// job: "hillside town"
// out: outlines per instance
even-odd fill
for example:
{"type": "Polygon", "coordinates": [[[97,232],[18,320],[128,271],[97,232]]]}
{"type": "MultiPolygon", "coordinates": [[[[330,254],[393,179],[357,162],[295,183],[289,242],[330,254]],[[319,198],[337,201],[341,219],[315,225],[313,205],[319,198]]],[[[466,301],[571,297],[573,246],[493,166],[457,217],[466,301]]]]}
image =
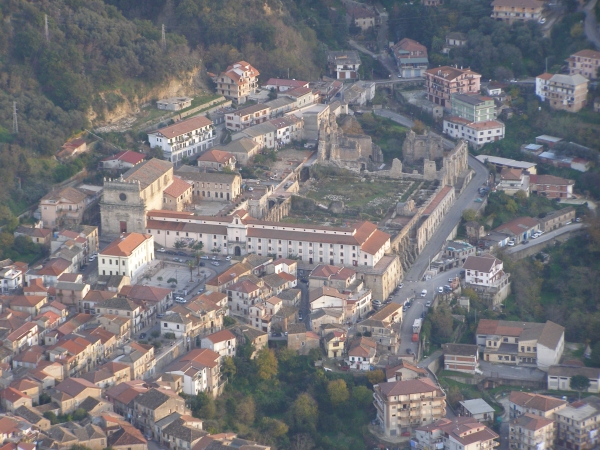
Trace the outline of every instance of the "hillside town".
{"type": "MultiPolygon", "coordinates": [[[[344,0],[342,12],[328,6],[331,18],[341,14],[354,33],[345,50],[325,50],[322,76],[314,79],[266,78],[260,64],[239,59],[206,74],[211,91],[211,102],[199,104],[193,94],[153,99],[154,122],[144,123],[133,151],[98,128],[72,137],[56,152],[56,162],[98,153],[94,167],[57,184],[13,224],[2,225],[17,250],[0,262],[0,450],[175,450],[356,448],[473,450],[494,448],[591,450],[600,447],[600,369],[595,362],[598,336],[577,334],[560,309],[542,318],[540,311],[556,299],[550,295],[535,303],[527,292],[543,282],[523,280],[518,261],[529,263],[532,272],[566,278],[566,267],[553,268],[557,251],[569,245],[597,245],[596,203],[587,178],[598,166],[597,150],[562,135],[510,133],[519,112],[516,86],[529,88],[539,110],[569,115],[600,113],[600,100],[589,98],[597,89],[600,52],[587,48],[570,54],[560,74],[550,70],[526,79],[485,79],[473,67],[436,63],[467,44],[472,35],[450,30],[434,49],[406,36],[371,57],[369,35],[376,42],[389,17],[385,7],[344,0]],[[326,424],[342,436],[340,421],[347,420],[364,435],[359,446],[316,445],[311,437],[324,415],[336,416],[326,424]],[[363,76],[367,60],[371,71],[375,61],[390,74],[379,79],[363,76]],[[349,410],[360,410],[361,424],[349,410]]],[[[519,21],[546,28],[557,20],[552,9],[535,0],[493,0],[489,19],[511,25],[519,21]]],[[[422,0],[421,7],[442,8],[439,0],[422,0]]],[[[581,294],[597,307],[596,290],[581,294]]],[[[566,287],[554,296],[577,295],[566,287]]]]}

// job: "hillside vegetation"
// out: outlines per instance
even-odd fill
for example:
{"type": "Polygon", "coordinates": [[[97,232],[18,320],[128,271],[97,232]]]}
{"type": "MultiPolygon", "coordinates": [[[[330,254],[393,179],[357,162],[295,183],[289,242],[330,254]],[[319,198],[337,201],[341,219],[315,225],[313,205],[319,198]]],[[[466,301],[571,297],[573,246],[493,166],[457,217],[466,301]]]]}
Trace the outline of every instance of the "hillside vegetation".
{"type": "MultiPolygon", "coordinates": [[[[92,125],[100,125],[118,109],[134,110],[162,87],[194,78],[196,88],[207,83],[206,70],[218,72],[237,60],[245,59],[257,67],[265,79],[271,76],[288,76],[309,79],[319,77],[326,49],[320,45],[316,33],[303,20],[299,11],[310,3],[303,0],[285,2],[249,0],[241,7],[237,0],[150,0],[142,2],[130,0],[59,0],[32,2],[21,0],[0,0],[0,202],[16,214],[35,202],[48,191],[53,183],[63,181],[86,167],[95,168],[98,156],[87,155],[68,164],[57,162],[54,156],[67,139],[92,125]],[[19,133],[13,133],[13,102],[17,103],[19,133]],[[166,42],[163,48],[161,25],[166,27],[166,42]],[[45,35],[45,17],[49,26],[45,35]]],[[[128,143],[134,148],[139,137],[133,134],[128,143]]],[[[0,224],[10,218],[5,210],[0,216],[0,224]]],[[[324,11],[320,7],[315,13],[318,17],[324,11]]]]}

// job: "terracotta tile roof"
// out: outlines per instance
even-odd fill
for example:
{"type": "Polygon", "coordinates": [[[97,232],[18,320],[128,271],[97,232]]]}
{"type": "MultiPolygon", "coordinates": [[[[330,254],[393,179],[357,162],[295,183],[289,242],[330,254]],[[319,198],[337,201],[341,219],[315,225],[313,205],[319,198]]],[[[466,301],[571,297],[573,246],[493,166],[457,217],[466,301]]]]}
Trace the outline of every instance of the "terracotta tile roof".
{"type": "Polygon", "coordinates": [[[394,45],[394,48],[398,48],[410,52],[423,52],[424,56],[427,57],[427,48],[423,45],[416,41],[408,38],[404,38],[400,41],[394,45]]]}
{"type": "Polygon", "coordinates": [[[440,388],[436,386],[429,378],[423,378],[425,379],[420,379],[401,381],[380,383],[379,387],[382,393],[387,396],[392,396],[405,395],[437,391],[441,392],[440,388]]]}
{"type": "Polygon", "coordinates": [[[145,155],[141,153],[136,152],[127,150],[128,151],[121,152],[103,159],[102,161],[123,161],[135,165],[141,163],[145,159],[145,155]]]}
{"type": "Polygon", "coordinates": [[[202,154],[197,160],[198,161],[208,162],[225,163],[234,158],[234,155],[230,153],[225,151],[212,149],[202,154]]]}
{"type": "Polygon", "coordinates": [[[347,299],[348,296],[339,292],[337,289],[328,286],[324,286],[311,290],[309,293],[309,303],[312,303],[317,300],[324,296],[328,296],[337,298],[342,299],[347,299]]]}
{"type": "Polygon", "coordinates": [[[38,275],[44,275],[57,276],[61,274],[67,270],[71,266],[71,262],[65,259],[61,258],[55,258],[50,260],[39,270],[37,272],[38,275]]]}
{"type": "Polygon", "coordinates": [[[11,333],[6,337],[6,340],[14,342],[20,339],[26,335],[30,332],[38,327],[37,323],[27,322],[11,333]]]}
{"type": "Polygon", "coordinates": [[[539,175],[529,175],[530,180],[530,184],[556,185],[562,186],[565,185],[573,185],[575,181],[552,175],[539,175]]]}
{"type": "Polygon", "coordinates": [[[163,192],[167,195],[176,198],[184,194],[188,191],[192,189],[192,185],[181,179],[177,177],[173,177],[173,181],[163,192]]]}
{"type": "Polygon", "coordinates": [[[514,391],[510,393],[509,401],[524,408],[528,408],[544,412],[546,412],[567,404],[567,402],[553,397],[537,394],[532,394],[523,392],[514,391]]]}
{"type": "Polygon", "coordinates": [[[435,196],[428,205],[423,212],[423,215],[428,215],[432,213],[439,204],[446,196],[450,191],[454,189],[453,187],[449,186],[444,186],[435,196]]]}
{"type": "Polygon", "coordinates": [[[442,67],[428,69],[425,73],[429,74],[449,80],[454,80],[462,75],[469,74],[473,74],[479,76],[481,76],[474,72],[469,69],[460,69],[448,66],[444,66],[442,67]]]}
{"type": "Polygon", "coordinates": [[[116,297],[117,293],[111,291],[89,290],[84,299],[84,301],[91,302],[101,302],[108,299],[116,297]]]}
{"type": "Polygon", "coordinates": [[[235,340],[235,336],[228,330],[222,330],[220,331],[212,334],[204,337],[204,338],[209,340],[213,343],[217,343],[229,340],[235,340]]]}
{"type": "Polygon", "coordinates": [[[534,228],[539,225],[539,220],[529,217],[521,217],[512,220],[494,229],[494,231],[503,232],[509,232],[514,235],[518,235],[523,233],[534,228]]]}
{"type": "Polygon", "coordinates": [[[298,87],[291,90],[285,91],[284,95],[289,95],[297,98],[311,93],[313,92],[313,88],[305,87],[301,86],[303,87],[298,87]]]}
{"type": "Polygon", "coordinates": [[[134,300],[141,300],[153,302],[158,302],[163,300],[171,294],[171,289],[156,287],[152,286],[134,285],[126,285],[121,288],[120,294],[128,297],[134,300]]]}
{"type": "Polygon", "coordinates": [[[503,168],[501,174],[501,179],[503,180],[507,180],[520,181],[522,177],[523,173],[522,169],[512,168],[503,168]]]}
{"type": "Polygon", "coordinates": [[[197,129],[212,125],[213,121],[204,116],[197,116],[189,119],[183,120],[174,124],[154,131],[149,134],[159,134],[163,136],[168,139],[174,138],[181,135],[189,133],[197,129]]]}
{"type": "Polygon", "coordinates": [[[238,116],[243,116],[271,109],[268,105],[262,104],[255,104],[235,111],[231,114],[238,116]]]}
{"type": "Polygon", "coordinates": [[[0,419],[0,434],[3,434],[8,435],[18,431],[19,430],[18,423],[17,421],[12,419],[8,417],[3,417],[1,418],[0,419]]]}
{"type": "MultiPolygon", "coordinates": [[[[27,395],[12,387],[8,387],[0,392],[0,397],[11,403],[14,403],[19,400],[24,399],[31,399],[31,397],[27,395]]],[[[2,420],[4,419],[0,419],[0,428],[1,430],[2,420]]]]}
{"type": "MultiPolygon", "coordinates": [[[[201,348],[193,350],[184,356],[180,361],[193,361],[201,364],[207,367],[213,368],[217,366],[219,362],[220,355],[212,350],[205,348],[201,348]]],[[[232,336],[234,335],[230,333],[232,336]]]]}
{"type": "Polygon", "coordinates": [[[468,256],[463,266],[463,269],[468,270],[473,270],[481,272],[485,272],[489,273],[495,265],[503,263],[497,259],[492,256],[468,256]]]}
{"type": "Polygon", "coordinates": [[[46,195],[41,199],[41,202],[52,201],[62,201],[63,199],[75,204],[78,204],[84,201],[87,195],[75,188],[69,186],[59,190],[52,191],[46,195]]]}
{"type": "Polygon", "coordinates": [[[132,426],[125,426],[123,425],[121,429],[111,434],[108,438],[108,446],[112,448],[122,447],[124,448],[129,446],[140,445],[147,446],[147,441],[139,430],[132,426]]]}
{"type": "Polygon", "coordinates": [[[87,389],[90,388],[94,390],[99,393],[100,390],[97,386],[85,379],[81,378],[70,377],[66,379],[54,387],[57,391],[68,394],[72,397],[76,397],[87,389]]]}
{"type": "Polygon", "coordinates": [[[535,0],[495,0],[491,3],[493,7],[499,6],[500,7],[505,7],[526,8],[543,8],[544,2],[535,0]]]}
{"type": "Polygon", "coordinates": [[[287,87],[292,88],[303,87],[308,86],[309,83],[305,81],[283,79],[271,78],[263,85],[266,86],[287,87]]]}
{"type": "Polygon", "coordinates": [[[527,413],[518,417],[512,421],[512,424],[517,425],[527,430],[536,431],[554,423],[553,419],[547,419],[543,417],[527,413]]]}
{"type": "Polygon", "coordinates": [[[598,59],[600,60],[600,52],[593,50],[588,49],[584,49],[584,50],[579,51],[572,55],[572,57],[576,57],[575,56],[587,58],[598,59]]]}
{"type": "Polygon", "coordinates": [[[139,233],[129,233],[122,237],[118,238],[109,244],[105,249],[100,252],[100,256],[123,256],[127,257],[131,255],[135,249],[142,245],[147,240],[152,238],[152,235],[139,233]]]}

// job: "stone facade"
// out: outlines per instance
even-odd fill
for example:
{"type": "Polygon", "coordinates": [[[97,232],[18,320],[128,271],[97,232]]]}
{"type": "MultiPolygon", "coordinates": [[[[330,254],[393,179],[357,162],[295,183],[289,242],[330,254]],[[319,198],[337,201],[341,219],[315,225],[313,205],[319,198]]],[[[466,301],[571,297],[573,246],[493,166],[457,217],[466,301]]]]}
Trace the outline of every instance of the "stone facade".
{"type": "Polygon", "coordinates": [[[320,125],[318,147],[318,163],[323,164],[332,165],[349,169],[354,171],[371,170],[383,163],[383,155],[380,148],[372,143],[371,137],[366,135],[346,134],[338,127],[335,114],[331,113],[328,119],[322,121],[320,125]]]}
{"type": "Polygon", "coordinates": [[[403,157],[403,163],[411,165],[420,160],[432,160],[441,159],[443,156],[443,142],[440,136],[426,132],[422,135],[417,135],[414,131],[410,130],[407,133],[402,149],[403,157]]]}

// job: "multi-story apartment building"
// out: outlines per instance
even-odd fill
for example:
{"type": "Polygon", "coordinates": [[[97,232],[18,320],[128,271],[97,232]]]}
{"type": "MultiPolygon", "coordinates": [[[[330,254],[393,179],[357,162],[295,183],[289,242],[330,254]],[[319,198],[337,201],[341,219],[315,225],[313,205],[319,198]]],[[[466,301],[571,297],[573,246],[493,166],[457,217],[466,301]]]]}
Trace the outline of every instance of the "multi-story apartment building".
{"type": "Polygon", "coordinates": [[[239,131],[247,127],[265,122],[270,118],[271,109],[269,105],[265,104],[256,104],[226,114],[225,118],[226,120],[226,128],[233,131],[239,131]]]}
{"type": "Polygon", "coordinates": [[[484,351],[484,361],[515,365],[527,364],[537,366],[540,370],[548,371],[549,367],[557,364],[564,350],[564,327],[549,321],[545,323],[501,321],[495,320],[483,319],[478,323],[476,342],[484,351]]]}
{"type": "Polygon", "coordinates": [[[213,145],[215,134],[212,121],[204,116],[197,116],[192,118],[181,121],[169,126],[148,133],[148,137],[150,148],[158,147],[162,149],[164,158],[174,163],[180,162],[185,157],[190,157],[200,153],[213,145]]]}
{"type": "Polygon", "coordinates": [[[427,48],[418,42],[408,38],[404,38],[391,48],[397,63],[400,75],[403,77],[422,77],[424,72],[428,67],[428,59],[427,48]]]}
{"type": "Polygon", "coordinates": [[[509,449],[535,450],[553,448],[556,433],[554,420],[527,413],[514,419],[510,422],[509,435],[509,449]]]}
{"type": "Polygon", "coordinates": [[[118,275],[129,276],[132,281],[140,275],[140,274],[154,258],[154,238],[151,234],[133,233],[128,233],[118,238],[112,242],[98,254],[98,275],[118,275]]]}
{"type": "Polygon", "coordinates": [[[511,391],[509,398],[509,414],[510,418],[515,418],[525,414],[529,414],[549,419],[553,419],[556,413],[567,406],[567,401],[553,397],[539,394],[533,394],[525,392],[515,391],[511,391]]]}
{"type": "Polygon", "coordinates": [[[242,104],[246,102],[251,94],[255,93],[258,87],[258,77],[260,74],[258,70],[245,61],[240,61],[227,67],[228,68],[214,79],[217,85],[216,92],[226,97],[231,99],[238,104],[242,104]]]}
{"type": "Polygon", "coordinates": [[[189,413],[185,406],[185,400],[175,392],[170,390],[153,388],[139,395],[133,400],[134,404],[134,413],[132,417],[132,423],[136,426],[144,431],[147,436],[149,435],[156,439],[159,438],[155,430],[157,422],[175,412],[181,414],[189,413]]]}
{"type": "Polygon", "coordinates": [[[556,443],[555,448],[562,450],[564,449],[587,450],[596,449],[600,443],[599,429],[600,419],[600,398],[596,397],[587,397],[571,404],[555,413],[556,429],[556,443]]]}
{"type": "MultiPolygon", "coordinates": [[[[500,175],[500,180],[496,187],[497,190],[502,191],[508,195],[513,195],[522,190],[528,197],[530,190],[530,176],[526,175],[522,169],[504,168],[500,175]]],[[[537,176],[536,174],[531,176],[537,176]]]]}
{"type": "Polygon", "coordinates": [[[588,92],[588,79],[579,74],[569,75],[544,73],[536,77],[536,95],[543,101],[548,101],[550,108],[558,110],[564,110],[570,112],[577,112],[585,106],[588,92]]]}
{"type": "Polygon", "coordinates": [[[544,1],[532,0],[494,0],[492,3],[493,10],[491,17],[496,20],[511,23],[518,21],[539,21],[542,17],[542,13],[544,5],[544,1]]]}
{"type": "Polygon", "coordinates": [[[169,365],[163,372],[183,376],[183,393],[194,396],[201,392],[209,392],[215,397],[219,394],[220,388],[225,384],[220,381],[220,355],[212,350],[205,348],[198,349],[193,350],[177,361],[169,365]]]}
{"type": "Polygon", "coordinates": [[[586,49],[575,53],[566,60],[568,62],[569,70],[569,74],[572,75],[579,74],[590,80],[598,78],[600,65],[600,52],[590,49],[586,49]]]}
{"type": "Polygon", "coordinates": [[[353,50],[347,51],[329,51],[327,55],[328,65],[331,74],[334,75],[338,79],[354,79],[358,78],[358,72],[361,62],[358,52],[353,50]]]}
{"type": "Polygon", "coordinates": [[[497,120],[491,120],[480,122],[472,122],[467,119],[454,116],[449,116],[444,118],[443,123],[443,132],[448,135],[456,139],[463,139],[469,142],[477,149],[487,143],[498,141],[505,137],[505,124],[497,120]]]}
{"type": "Polygon", "coordinates": [[[272,119],[265,123],[258,124],[247,128],[235,136],[236,139],[246,137],[251,139],[257,143],[260,148],[276,149],[289,144],[293,141],[297,141],[302,139],[302,131],[304,128],[304,120],[293,115],[272,119]]]}
{"type": "Polygon", "coordinates": [[[451,110],[451,98],[452,94],[460,93],[467,94],[479,94],[480,90],[480,81],[481,75],[468,69],[459,69],[456,67],[443,66],[438,68],[429,69],[424,72],[425,78],[425,89],[427,93],[427,99],[435,104],[440,105],[451,110]]]}
{"type": "Polygon", "coordinates": [[[443,344],[444,360],[444,369],[474,374],[478,366],[479,356],[478,348],[476,345],[464,344],[443,344]]]}
{"type": "Polygon", "coordinates": [[[430,424],[444,417],[446,410],[446,397],[444,393],[431,379],[419,379],[380,383],[374,386],[374,403],[377,413],[377,420],[386,436],[398,436],[402,433],[409,432],[415,428],[430,424]]]}
{"type": "Polygon", "coordinates": [[[415,439],[411,441],[411,446],[419,450],[432,449],[455,450],[482,450],[493,449],[501,444],[497,441],[499,435],[485,425],[470,417],[460,417],[454,420],[443,418],[431,424],[416,428],[415,439]]]}
{"type": "Polygon", "coordinates": [[[529,185],[531,193],[543,196],[549,198],[572,198],[573,194],[574,180],[571,180],[551,175],[529,175],[529,185]]]}
{"type": "Polygon", "coordinates": [[[44,196],[40,201],[40,208],[41,218],[44,228],[50,228],[50,229],[68,224],[77,224],[81,223],[85,209],[90,204],[90,200],[87,194],[81,190],[70,186],[64,188],[52,191],[44,196]]]}
{"type": "Polygon", "coordinates": [[[469,256],[464,263],[463,268],[465,271],[465,282],[468,284],[487,287],[496,285],[501,281],[505,274],[503,271],[503,262],[500,260],[491,256],[469,256]]]}
{"type": "Polygon", "coordinates": [[[479,122],[490,121],[496,119],[494,101],[491,97],[487,97],[479,95],[469,95],[458,93],[456,93],[451,95],[451,101],[452,115],[468,120],[471,122],[479,122]]]}

